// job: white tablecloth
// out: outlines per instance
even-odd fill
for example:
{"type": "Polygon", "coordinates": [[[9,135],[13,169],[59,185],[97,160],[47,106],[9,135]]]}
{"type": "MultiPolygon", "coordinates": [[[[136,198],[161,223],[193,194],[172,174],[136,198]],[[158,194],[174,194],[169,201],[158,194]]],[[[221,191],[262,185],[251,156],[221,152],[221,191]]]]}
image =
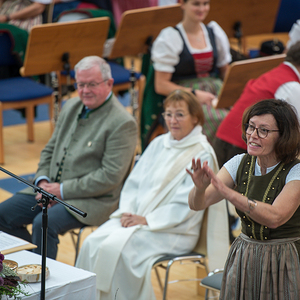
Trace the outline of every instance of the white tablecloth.
{"type": "MultiPolygon", "coordinates": [[[[96,299],[96,274],[84,270],[47,258],[46,261],[46,265],[49,269],[50,275],[46,281],[45,289],[46,287],[45,298],[47,300],[59,299],[68,300],[86,300],[84,299],[92,300],[96,299]]],[[[30,264],[41,264],[41,256],[25,250],[5,255],[5,259],[15,260],[19,266],[30,264]]],[[[25,288],[26,292],[30,293],[31,295],[27,297],[25,296],[21,299],[32,300],[40,300],[41,282],[37,283],[31,283],[25,288]]]]}

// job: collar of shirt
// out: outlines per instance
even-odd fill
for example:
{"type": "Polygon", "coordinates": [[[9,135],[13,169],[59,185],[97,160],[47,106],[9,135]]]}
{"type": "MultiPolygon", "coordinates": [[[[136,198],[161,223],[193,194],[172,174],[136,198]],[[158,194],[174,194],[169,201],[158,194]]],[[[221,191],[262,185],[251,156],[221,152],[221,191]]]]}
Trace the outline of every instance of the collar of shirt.
{"type": "Polygon", "coordinates": [[[111,98],[112,96],[112,91],[111,91],[105,100],[104,103],[103,103],[99,106],[94,109],[90,109],[86,106],[83,106],[83,107],[81,114],[80,112],[79,119],[86,119],[88,118],[90,114],[104,106],[111,98]]]}
{"type": "Polygon", "coordinates": [[[291,63],[286,61],[283,62],[283,63],[288,66],[295,72],[299,79],[300,82],[300,74],[296,67],[291,63]]]}

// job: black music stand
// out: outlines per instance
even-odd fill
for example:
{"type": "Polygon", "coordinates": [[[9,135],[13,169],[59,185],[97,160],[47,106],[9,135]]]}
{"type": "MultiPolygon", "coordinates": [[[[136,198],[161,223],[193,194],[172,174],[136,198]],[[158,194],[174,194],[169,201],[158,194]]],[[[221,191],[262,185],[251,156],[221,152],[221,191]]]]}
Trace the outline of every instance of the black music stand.
{"type": "MultiPolygon", "coordinates": [[[[179,4],[173,5],[159,7],[153,7],[130,10],[126,11],[123,13],[119,27],[116,33],[116,38],[109,56],[109,59],[113,59],[126,56],[137,56],[143,54],[150,53],[151,49],[152,43],[158,35],[162,29],[168,26],[174,26],[182,20],[182,11],[179,4]]],[[[134,60],[131,61],[131,72],[129,89],[131,97],[131,105],[133,109],[133,114],[135,117],[137,111],[140,106],[137,100],[137,94],[134,88],[136,80],[134,69],[134,60]]]]}
{"type": "Polygon", "coordinates": [[[104,43],[107,37],[110,21],[109,17],[96,18],[81,20],[73,22],[44,24],[33,27],[30,33],[27,45],[24,64],[20,71],[21,76],[30,76],[51,73],[52,83],[54,89],[55,103],[55,108],[54,121],[56,121],[58,116],[59,108],[61,102],[58,84],[56,74],[60,74],[60,71],[65,71],[67,76],[67,82],[70,86],[70,70],[74,68],[75,64],[84,57],[92,55],[102,56],[104,43]]]}
{"type": "Polygon", "coordinates": [[[174,26],[182,20],[182,11],[179,4],[173,5],[159,7],[154,7],[130,10],[123,13],[119,27],[116,34],[116,38],[109,59],[126,56],[135,56],[146,53],[151,45],[162,29],[168,26],[174,26]]]}

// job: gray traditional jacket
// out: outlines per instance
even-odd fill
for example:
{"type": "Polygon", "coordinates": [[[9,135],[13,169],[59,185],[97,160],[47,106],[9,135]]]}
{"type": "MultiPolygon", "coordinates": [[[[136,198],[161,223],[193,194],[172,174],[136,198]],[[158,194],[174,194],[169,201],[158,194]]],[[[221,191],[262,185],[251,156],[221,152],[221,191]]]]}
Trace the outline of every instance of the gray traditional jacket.
{"type": "Polygon", "coordinates": [[[47,176],[51,182],[58,182],[63,183],[63,197],[66,202],[88,213],[86,219],[71,212],[80,222],[90,225],[100,225],[107,220],[110,214],[117,209],[121,190],[132,161],[137,139],[137,126],[134,119],[119,102],[117,97],[113,96],[98,108],[90,112],[87,118],[83,119],[79,117],[83,109],[83,105],[80,99],[76,98],[68,100],[61,111],[54,133],[41,153],[41,157],[35,179],[41,176],[47,176]]]}

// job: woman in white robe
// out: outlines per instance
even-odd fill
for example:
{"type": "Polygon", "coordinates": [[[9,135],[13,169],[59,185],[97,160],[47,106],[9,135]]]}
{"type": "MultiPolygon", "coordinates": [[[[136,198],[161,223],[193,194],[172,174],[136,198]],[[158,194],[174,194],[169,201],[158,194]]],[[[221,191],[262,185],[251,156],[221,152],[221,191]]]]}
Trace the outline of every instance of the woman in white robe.
{"type": "Polygon", "coordinates": [[[190,210],[188,204],[188,195],[193,186],[193,183],[185,168],[191,168],[191,158],[195,157],[208,162],[211,168],[217,171],[218,167],[214,151],[203,134],[201,125],[204,121],[202,109],[192,93],[181,90],[176,90],[169,95],[164,104],[165,111],[164,116],[169,132],[156,138],[147,148],[127,179],[121,193],[119,209],[110,216],[110,220],[103,224],[86,238],[80,251],[76,266],[88,270],[97,274],[97,287],[99,299],[133,299],[150,300],[155,298],[151,283],[151,271],[153,263],[160,257],[168,253],[181,254],[191,251],[197,242],[203,213],[190,210]]]}

